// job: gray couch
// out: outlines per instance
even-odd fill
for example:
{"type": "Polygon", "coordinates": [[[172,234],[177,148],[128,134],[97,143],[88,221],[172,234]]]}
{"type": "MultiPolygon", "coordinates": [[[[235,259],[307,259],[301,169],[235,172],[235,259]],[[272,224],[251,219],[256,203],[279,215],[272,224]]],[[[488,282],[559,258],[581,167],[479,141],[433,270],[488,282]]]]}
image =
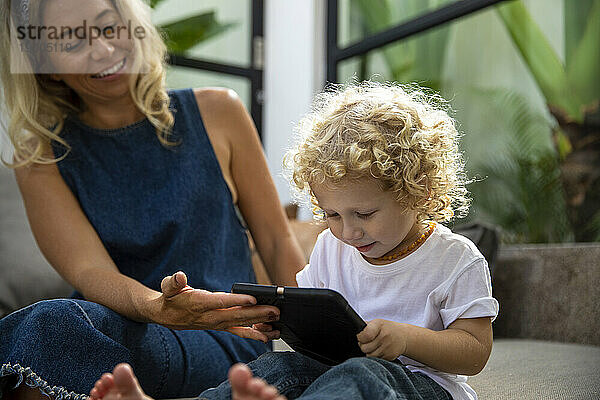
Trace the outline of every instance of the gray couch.
{"type": "MultiPolygon", "coordinates": [[[[600,310],[600,244],[567,248],[566,254],[559,249],[532,246],[501,248],[494,276],[494,289],[501,306],[501,314],[494,325],[496,339],[490,360],[484,371],[469,380],[481,399],[600,399],[600,336],[599,332],[600,310]]],[[[29,229],[12,172],[0,167],[0,317],[15,309],[42,299],[69,295],[72,290],[52,269],[41,256],[29,229]]]]}

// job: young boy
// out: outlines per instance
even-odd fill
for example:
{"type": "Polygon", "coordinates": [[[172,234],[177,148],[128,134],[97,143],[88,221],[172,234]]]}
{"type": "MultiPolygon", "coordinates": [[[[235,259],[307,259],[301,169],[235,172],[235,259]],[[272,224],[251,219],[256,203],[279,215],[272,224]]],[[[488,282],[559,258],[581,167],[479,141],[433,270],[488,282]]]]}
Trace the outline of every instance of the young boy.
{"type": "MultiPolygon", "coordinates": [[[[390,84],[362,83],[323,93],[317,97],[312,111],[300,124],[298,145],[286,155],[286,163],[292,172],[291,180],[297,189],[310,195],[316,212],[326,220],[329,228],[319,236],[308,265],[296,277],[300,287],[327,287],[340,292],[368,324],[356,338],[366,357],[354,358],[331,368],[298,353],[267,353],[246,366],[238,365],[231,368],[229,381],[202,394],[200,398],[269,399],[283,398],[320,399],[379,399],[396,398],[419,399],[476,399],[476,393],[466,384],[466,376],[478,374],[487,362],[492,346],[492,321],[498,313],[498,303],[492,296],[487,262],[472,242],[439,224],[466,213],[469,203],[454,121],[443,111],[435,108],[423,93],[390,84]]],[[[256,329],[273,339],[279,334],[266,325],[256,325],[256,329]]],[[[131,381],[130,369],[121,366],[115,373],[131,381]]],[[[105,385],[100,381],[96,394],[114,390],[115,385],[105,385]]]]}

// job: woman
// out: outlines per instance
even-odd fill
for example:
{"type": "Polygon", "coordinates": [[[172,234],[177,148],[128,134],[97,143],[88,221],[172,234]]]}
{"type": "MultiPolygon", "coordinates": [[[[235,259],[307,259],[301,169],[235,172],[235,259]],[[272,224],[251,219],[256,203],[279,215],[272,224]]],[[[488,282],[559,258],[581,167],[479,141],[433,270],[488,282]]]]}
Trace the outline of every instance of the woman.
{"type": "Polygon", "coordinates": [[[0,395],[19,398],[83,398],[98,376],[124,361],[135,366],[143,390],[157,398],[190,397],[223,380],[231,364],[250,361],[266,350],[267,335],[248,326],[278,318],[277,308],[254,305],[253,297],[226,293],[234,282],[254,280],[245,231],[237,217],[234,205],[241,211],[271,278],[277,283],[291,285],[304,260],[288,226],[269,175],[258,137],[248,114],[235,93],[220,89],[165,91],[164,46],[150,20],[148,8],[139,0],[13,0],[2,3],[2,81],[9,118],[9,133],[16,152],[12,163],[34,235],[47,260],[77,291],[73,299],[43,301],[0,319],[0,395]]]}

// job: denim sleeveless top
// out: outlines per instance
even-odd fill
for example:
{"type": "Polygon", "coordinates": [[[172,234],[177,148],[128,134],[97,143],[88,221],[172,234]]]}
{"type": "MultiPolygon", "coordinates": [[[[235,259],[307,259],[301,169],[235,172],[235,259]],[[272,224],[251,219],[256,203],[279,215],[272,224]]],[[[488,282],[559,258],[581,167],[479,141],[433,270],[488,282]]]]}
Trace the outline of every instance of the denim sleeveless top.
{"type": "MultiPolygon", "coordinates": [[[[175,122],[170,140],[180,143],[168,148],[160,144],[155,129],[147,119],[119,129],[95,129],[72,117],[67,118],[61,135],[72,148],[67,157],[57,163],[61,175],[75,196],[108,252],[122,273],[139,281],[152,289],[160,290],[161,279],[179,270],[186,272],[190,286],[215,291],[230,291],[233,282],[255,282],[245,228],[240,223],[227,185],[208,137],[192,89],[169,91],[175,122]]],[[[54,144],[55,155],[59,156],[65,153],[65,149],[54,144]]]]}

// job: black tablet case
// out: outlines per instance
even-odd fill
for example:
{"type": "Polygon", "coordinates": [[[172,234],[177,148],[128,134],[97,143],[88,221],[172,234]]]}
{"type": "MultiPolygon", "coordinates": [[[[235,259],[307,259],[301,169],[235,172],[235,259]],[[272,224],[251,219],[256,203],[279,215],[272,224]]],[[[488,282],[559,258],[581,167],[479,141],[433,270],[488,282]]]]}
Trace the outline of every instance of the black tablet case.
{"type": "Polygon", "coordinates": [[[276,306],[280,309],[280,317],[279,321],[271,323],[274,329],[279,330],[282,338],[290,347],[299,352],[314,359],[328,365],[336,365],[351,357],[366,356],[359,348],[356,336],[367,325],[362,319],[351,307],[340,293],[330,289],[285,287],[239,283],[235,283],[232,288],[232,293],[250,294],[257,299],[257,304],[264,304],[276,306]]]}

